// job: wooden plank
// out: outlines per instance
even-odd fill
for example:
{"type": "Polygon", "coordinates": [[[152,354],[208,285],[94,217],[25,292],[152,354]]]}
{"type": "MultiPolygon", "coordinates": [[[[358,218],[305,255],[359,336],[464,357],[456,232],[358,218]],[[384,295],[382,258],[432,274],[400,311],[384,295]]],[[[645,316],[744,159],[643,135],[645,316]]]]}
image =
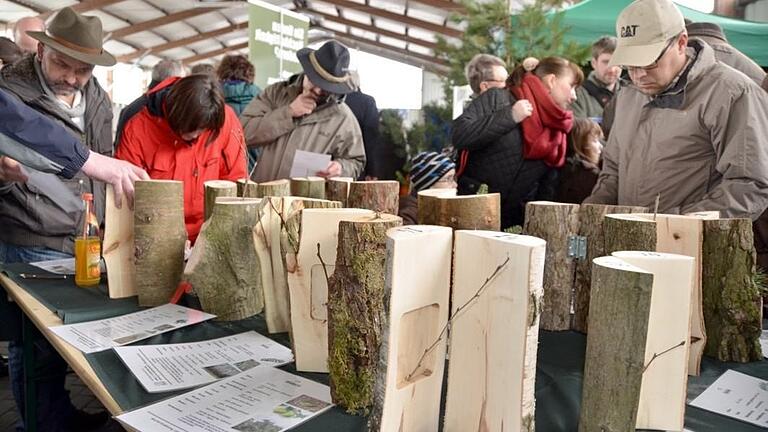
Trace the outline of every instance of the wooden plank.
{"type": "Polygon", "coordinates": [[[574,280],[575,264],[574,260],[568,256],[568,249],[569,237],[577,234],[579,229],[579,205],[542,201],[527,202],[523,234],[541,238],[546,241],[546,255],[544,277],[544,295],[540,326],[543,330],[556,331],[570,330],[571,325],[572,288],[574,280]]]}
{"type": "Polygon", "coordinates": [[[593,262],[591,296],[582,399],[578,432],[613,431],[634,431],[637,419],[647,339],[653,281],[653,274],[631,265],[618,258],[608,256],[596,258],[593,262]]]}
{"type": "Polygon", "coordinates": [[[106,194],[105,217],[105,231],[103,243],[103,256],[106,265],[109,294],[110,298],[122,298],[137,295],[136,278],[136,273],[134,261],[134,216],[133,211],[124,200],[121,209],[117,209],[114,203],[114,192],[111,185],[107,185],[106,194]]]}
{"type": "Polygon", "coordinates": [[[298,254],[296,256],[296,266],[288,269],[288,279],[290,302],[291,335],[297,371],[328,373],[328,342],[327,312],[328,290],[328,277],[332,276],[335,268],[338,238],[338,225],[341,220],[354,220],[363,216],[372,217],[374,212],[361,209],[307,209],[301,212],[301,224],[298,254]]]}
{"type": "Polygon", "coordinates": [[[382,326],[382,343],[380,347],[374,396],[374,406],[371,413],[369,431],[437,431],[439,427],[441,393],[447,338],[447,332],[442,332],[448,322],[453,231],[448,227],[418,226],[391,229],[387,234],[387,270],[386,289],[390,297],[390,312],[382,326]]]}
{"type": "Polygon", "coordinates": [[[628,252],[624,251],[611,254],[623,261],[653,274],[653,283],[644,362],[645,368],[642,377],[636,427],[642,429],[677,431],[683,430],[687,387],[688,363],[690,340],[690,316],[692,295],[695,279],[696,267],[694,258],[682,255],[652,252],[628,252]]]}
{"type": "Polygon", "coordinates": [[[456,231],[454,243],[454,276],[451,312],[452,318],[444,431],[452,432],[508,430],[530,432],[534,431],[535,405],[534,392],[544,263],[546,246],[544,240],[533,237],[486,231],[456,231]]]}

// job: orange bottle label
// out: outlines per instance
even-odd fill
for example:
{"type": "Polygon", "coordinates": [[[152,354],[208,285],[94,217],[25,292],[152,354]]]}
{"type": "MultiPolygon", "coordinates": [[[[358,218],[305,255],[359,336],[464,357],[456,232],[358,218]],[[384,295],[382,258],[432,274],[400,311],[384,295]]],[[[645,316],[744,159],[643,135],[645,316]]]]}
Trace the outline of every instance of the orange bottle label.
{"type": "Polygon", "coordinates": [[[101,246],[99,237],[94,236],[85,238],[75,238],[75,265],[76,269],[75,282],[78,286],[91,286],[98,285],[100,281],[100,258],[101,246]]]}

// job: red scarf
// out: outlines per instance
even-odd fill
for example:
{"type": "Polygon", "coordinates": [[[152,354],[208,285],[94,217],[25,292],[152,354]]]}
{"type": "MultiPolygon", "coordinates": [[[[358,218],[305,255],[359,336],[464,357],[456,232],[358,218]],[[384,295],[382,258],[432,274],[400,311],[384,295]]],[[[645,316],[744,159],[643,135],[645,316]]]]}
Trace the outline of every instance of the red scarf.
{"type": "Polygon", "coordinates": [[[540,79],[532,73],[526,73],[521,86],[510,89],[518,100],[523,99],[529,100],[533,106],[532,115],[523,120],[522,125],[524,146],[523,153],[525,159],[543,160],[548,166],[558,168],[565,164],[567,133],[571,130],[573,123],[573,115],[571,111],[565,110],[557,105],[540,79]]]}

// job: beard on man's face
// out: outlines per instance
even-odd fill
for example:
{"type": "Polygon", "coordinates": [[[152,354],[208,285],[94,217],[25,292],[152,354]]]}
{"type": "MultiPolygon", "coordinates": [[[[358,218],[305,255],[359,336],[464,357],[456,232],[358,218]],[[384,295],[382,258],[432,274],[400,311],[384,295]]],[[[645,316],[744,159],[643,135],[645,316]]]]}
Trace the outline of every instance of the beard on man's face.
{"type": "Polygon", "coordinates": [[[70,96],[83,89],[77,83],[72,85],[63,81],[59,81],[57,82],[47,82],[48,86],[52,90],[54,94],[62,96],[70,96]]]}

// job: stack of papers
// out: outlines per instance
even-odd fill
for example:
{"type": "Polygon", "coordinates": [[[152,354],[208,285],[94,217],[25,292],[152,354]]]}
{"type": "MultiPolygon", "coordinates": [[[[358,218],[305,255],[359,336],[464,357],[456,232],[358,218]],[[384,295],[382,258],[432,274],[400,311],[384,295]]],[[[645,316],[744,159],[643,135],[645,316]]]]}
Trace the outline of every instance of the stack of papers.
{"type": "Polygon", "coordinates": [[[696,407],[745,422],[768,428],[768,382],[733,370],[728,370],[715,381],[715,382],[689,404],[696,407]]]}

